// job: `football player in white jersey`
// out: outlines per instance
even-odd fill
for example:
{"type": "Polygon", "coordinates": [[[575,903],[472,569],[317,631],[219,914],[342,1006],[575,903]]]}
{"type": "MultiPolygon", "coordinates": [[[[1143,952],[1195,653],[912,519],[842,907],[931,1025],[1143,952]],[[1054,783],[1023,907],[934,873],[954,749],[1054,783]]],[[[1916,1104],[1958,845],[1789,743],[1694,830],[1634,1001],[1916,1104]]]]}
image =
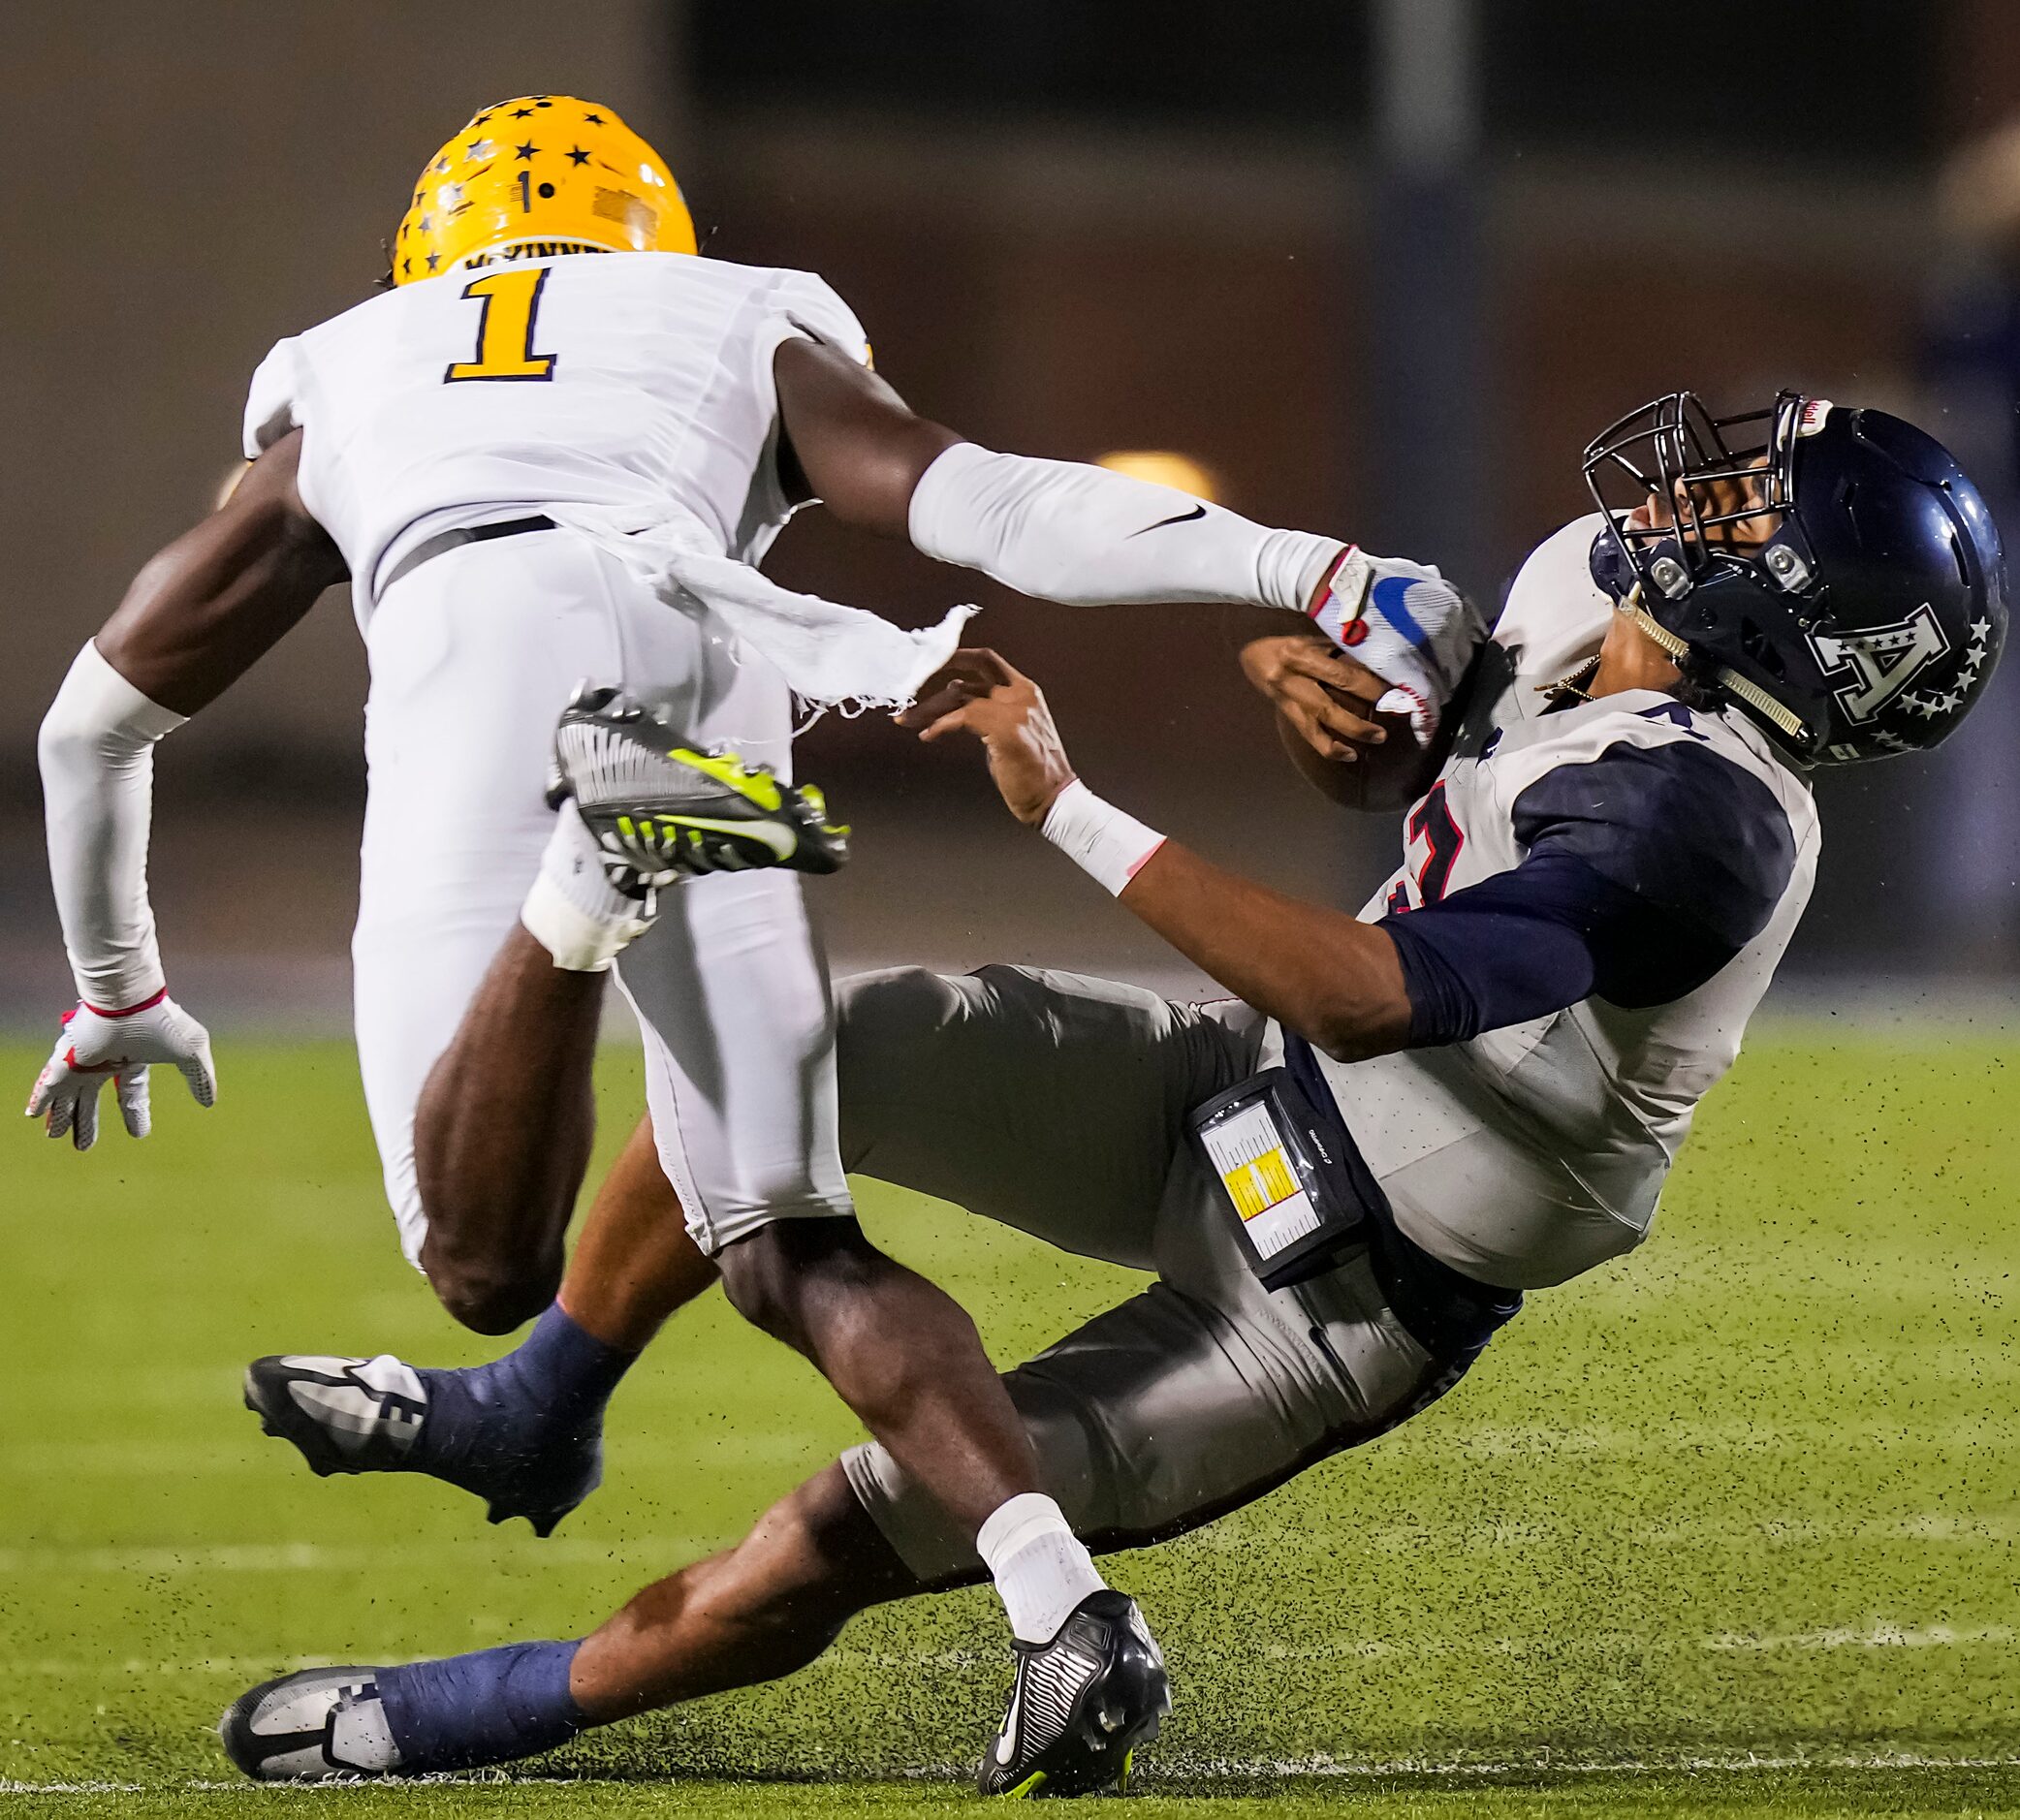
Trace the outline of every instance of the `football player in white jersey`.
{"type": "MultiPolygon", "coordinates": [[[[1168,1704],[1162,1664],[1131,1602],[1107,1588],[1046,1490],[1030,1441],[960,1307],[868,1244],[854,1219],[836,1129],[832,1003],[793,872],[833,870],[843,845],[817,796],[789,782],[794,702],[901,706],[953,649],[962,612],[925,635],[767,583],[753,567],[794,506],[817,497],[843,519],[1062,602],[1220,601],[1358,613],[1376,567],[1334,539],[1266,528],[1167,489],[1089,466],[991,453],[914,414],[872,372],[861,325],[819,277],[698,259],[690,215],[664,163],[604,107],[544,94],[484,110],[426,165],[398,232],[387,292],[276,346],[256,373],[245,416],[246,474],[228,503],[150,562],[66,678],[41,737],[52,876],[79,996],[28,1109],[85,1149],[108,1078],[132,1134],[147,1130],[147,1065],[174,1064],[205,1106],[215,1094],[208,1035],[168,994],[144,877],[153,744],[235,681],[335,582],[347,580],[370,659],[369,782],[354,959],[360,1068],[403,1247],[458,1320],[495,1334],[540,1316],[519,1368],[534,1388],[617,1378],[630,1358],[556,1302],[565,1227],[589,1151],[588,1058],[612,962],[642,1029],[657,1154],[696,1244],[747,1318],[805,1353],[994,1567],[1028,1676],[1077,1675],[1071,1702],[1029,1707],[1004,1783],[1110,1781],[1168,1704]],[[493,1003],[537,1004],[536,1036],[504,1058],[493,1003]]],[[[493,1445],[486,1403],[397,1370],[273,1362],[248,1393],[275,1425],[427,1404],[436,1418],[416,1459],[547,1532],[596,1482],[593,1447],[544,1472],[493,1445]]],[[[1390,678],[1424,720],[1468,615],[1449,587],[1415,571],[1425,609],[1447,633],[1426,643],[1384,630],[1390,678]]],[[[564,1701],[565,1660],[493,1673],[564,1701]]],[[[369,1733],[380,1709],[361,1702],[336,1723],[369,1733]]]]}
{"type": "MultiPolygon", "coordinates": [[[[1805,770],[1935,745],[1983,693],[2007,629],[2004,554],[1978,492],[1935,441],[1887,414],[1783,394],[1768,412],[1720,422],[1676,393],[1620,423],[1586,453],[1597,512],[1563,527],[1529,557],[1445,716],[1447,737],[1405,820],[1405,861],[1354,919],[1225,872],[1101,800],[1076,776],[1037,688],[991,651],[963,652],[906,718],[929,737],[977,735],[1005,802],[1236,998],[1192,1006],[1116,983],[1004,966],[955,979],[905,968],[844,982],[838,1001],[841,1147],[849,1169],[921,1190],[1059,1245],[1155,1273],[1156,1282],[1008,1375],[1009,1388],[1069,1518],[1097,1553],[1176,1536],[1409,1419],[1454,1385],[1529,1291],[1558,1284],[1640,1243],[1699,1099],[1726,1070],[1810,894],[1819,834],[1805,770]]],[[[980,1579],[984,1561],[886,1449],[861,1446],[769,1511],[742,1544],[648,1588],[574,1648],[570,1710],[556,1711],[547,1742],[642,1710],[791,1672],[868,1604],[980,1579]]],[[[226,1748],[254,1776],[312,1779],[337,1773],[322,1725],[335,1687],[369,1687],[392,1712],[377,1768],[421,1770],[521,1755],[497,1715],[443,1699],[469,1657],[406,1668],[312,1671],[252,1689],[224,1719],[226,1748]]],[[[642,1339],[710,1277],[666,1207],[669,1189],[642,1137],[609,1182],[568,1281],[582,1307],[642,1339]]],[[[1292,634],[1249,645],[1244,662],[1321,777],[1337,781],[1341,697],[1361,722],[1381,687],[1353,659],[1363,621],[1332,624],[1342,650],[1292,634]]],[[[393,1423],[328,1436],[358,1470],[398,1466],[407,1436],[393,1423]]],[[[1410,619],[1415,584],[1376,581],[1375,612],[1410,619]]],[[[565,1445],[522,1396],[516,1418],[530,1446],[565,1445]]]]}

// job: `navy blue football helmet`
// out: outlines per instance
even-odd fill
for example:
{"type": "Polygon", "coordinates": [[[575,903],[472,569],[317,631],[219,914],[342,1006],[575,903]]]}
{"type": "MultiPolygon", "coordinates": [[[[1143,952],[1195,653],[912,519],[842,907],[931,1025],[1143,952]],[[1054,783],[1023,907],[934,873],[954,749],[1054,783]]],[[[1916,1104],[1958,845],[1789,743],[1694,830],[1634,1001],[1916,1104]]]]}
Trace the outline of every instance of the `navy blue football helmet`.
{"type": "Polygon", "coordinates": [[[1979,492],[1939,442],[1897,417],[1783,392],[1769,409],[1717,420],[1692,392],[1673,392],[1621,419],[1585,450],[1585,480],[1608,523],[1593,549],[1593,576],[1674,655],[1690,680],[1746,709],[1790,756],[1806,766],[1854,762],[1934,747],[1956,727],[1988,684],[2007,634],[2007,592],[2001,538],[1979,492]],[[1652,523],[1635,522],[1629,512],[1651,498],[1671,503],[1652,523]]]}

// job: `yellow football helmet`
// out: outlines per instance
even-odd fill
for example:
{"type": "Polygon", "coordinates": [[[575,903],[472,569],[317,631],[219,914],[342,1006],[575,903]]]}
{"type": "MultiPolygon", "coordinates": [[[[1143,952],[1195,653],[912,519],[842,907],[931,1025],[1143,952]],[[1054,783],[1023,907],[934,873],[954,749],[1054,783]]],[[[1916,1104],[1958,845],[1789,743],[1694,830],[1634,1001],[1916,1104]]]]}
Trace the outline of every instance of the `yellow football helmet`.
{"type": "Polygon", "coordinates": [[[413,282],[457,267],[567,252],[647,250],[694,254],[698,249],[691,214],[662,159],[608,108],[566,96],[538,95],[510,100],[483,110],[428,162],[418,182],[393,249],[392,275],[395,284],[413,282]]]}

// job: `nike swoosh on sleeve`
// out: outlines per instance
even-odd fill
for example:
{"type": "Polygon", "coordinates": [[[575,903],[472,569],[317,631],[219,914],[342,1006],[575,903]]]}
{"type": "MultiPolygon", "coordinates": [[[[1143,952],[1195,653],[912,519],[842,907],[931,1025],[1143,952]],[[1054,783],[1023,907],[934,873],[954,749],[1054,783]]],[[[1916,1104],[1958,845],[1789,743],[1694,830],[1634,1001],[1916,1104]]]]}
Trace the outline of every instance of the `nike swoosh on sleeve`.
{"type": "Polygon", "coordinates": [[[1129,534],[1131,538],[1156,529],[1204,518],[1206,514],[1206,506],[1202,503],[1190,510],[1157,521],[1129,534]]]}

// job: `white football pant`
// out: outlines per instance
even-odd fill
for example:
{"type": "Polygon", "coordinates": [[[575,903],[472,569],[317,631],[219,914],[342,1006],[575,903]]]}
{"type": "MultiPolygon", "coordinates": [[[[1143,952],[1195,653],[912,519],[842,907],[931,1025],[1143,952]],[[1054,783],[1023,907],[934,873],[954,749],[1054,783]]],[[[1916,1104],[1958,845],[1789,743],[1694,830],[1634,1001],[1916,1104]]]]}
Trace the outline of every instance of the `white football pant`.
{"type": "MultiPolygon", "coordinates": [[[[791,703],[782,677],[699,608],[684,612],[659,602],[617,560],[565,530],[551,530],[464,546],[428,561],[389,589],[366,630],[371,682],[365,721],[369,783],[354,956],[357,1038],[365,1095],[405,1255],[417,1264],[427,1222],[416,1181],[413,1130],[417,1100],[518,914],[554,822],[544,800],[554,723],[580,681],[621,684],[699,747],[728,746],[789,776],[791,703]]],[[[797,873],[770,870],[691,880],[662,894],[659,920],[618,961],[619,982],[639,1020],[660,1158],[706,1253],[773,1218],[852,1212],[837,1146],[832,1016],[824,962],[805,916],[797,873]]]]}

